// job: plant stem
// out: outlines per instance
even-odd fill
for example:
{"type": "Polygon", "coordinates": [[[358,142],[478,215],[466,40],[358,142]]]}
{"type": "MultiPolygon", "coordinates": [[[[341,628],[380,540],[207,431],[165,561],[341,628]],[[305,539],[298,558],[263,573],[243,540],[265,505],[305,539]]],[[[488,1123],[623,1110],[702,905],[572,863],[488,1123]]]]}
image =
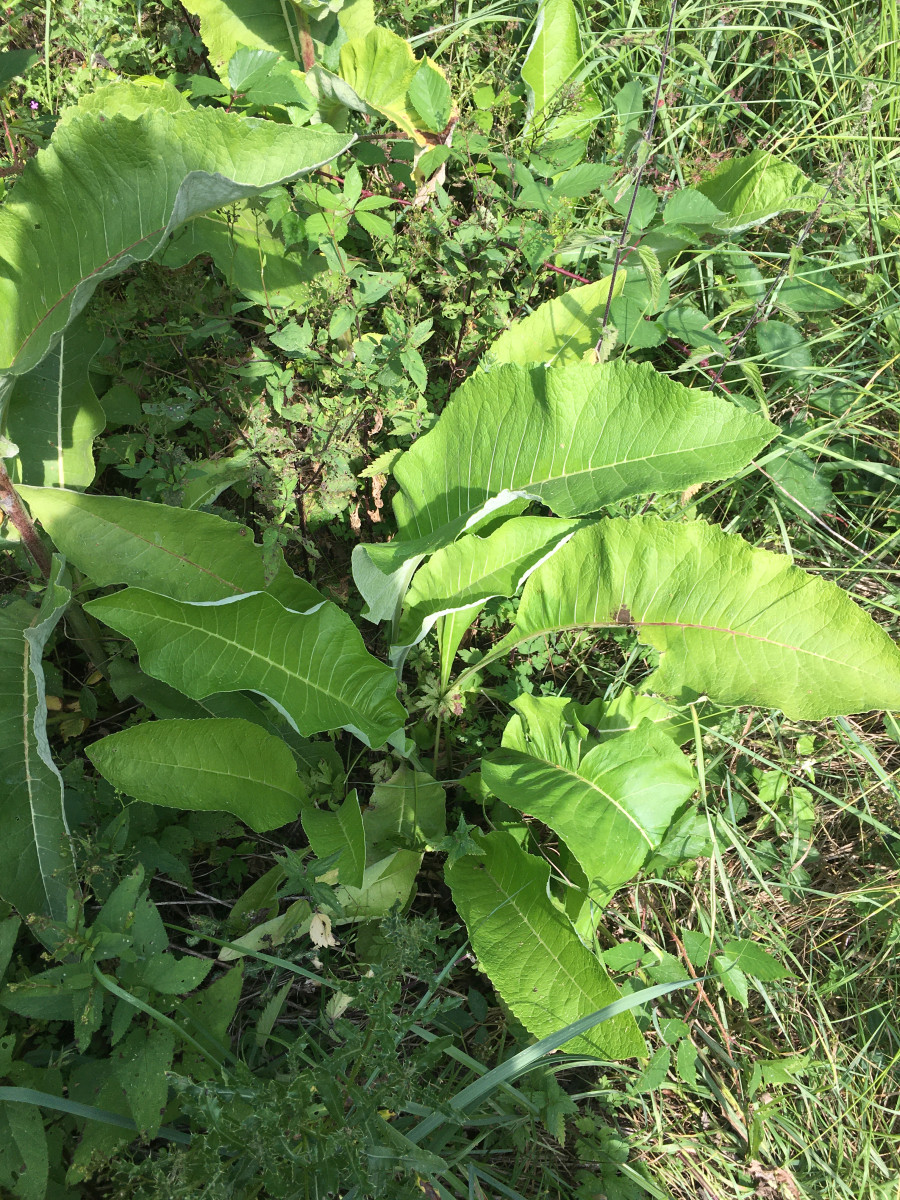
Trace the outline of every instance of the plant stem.
{"type": "Polygon", "coordinates": [[[645,148],[642,160],[637,166],[630,204],[616,251],[601,328],[601,335],[596,344],[595,353],[599,354],[609,317],[616,277],[626,248],[631,220],[635,206],[644,169],[651,156],[651,146],[660,100],[678,0],[671,1],[668,26],[660,60],[655,96],[648,126],[643,136],[645,148]]]}
{"type": "Polygon", "coordinates": [[[51,561],[49,553],[38,535],[36,528],[13,485],[6,468],[4,460],[0,459],[0,508],[21,536],[23,543],[45,579],[49,579],[51,571],[51,561]]]}

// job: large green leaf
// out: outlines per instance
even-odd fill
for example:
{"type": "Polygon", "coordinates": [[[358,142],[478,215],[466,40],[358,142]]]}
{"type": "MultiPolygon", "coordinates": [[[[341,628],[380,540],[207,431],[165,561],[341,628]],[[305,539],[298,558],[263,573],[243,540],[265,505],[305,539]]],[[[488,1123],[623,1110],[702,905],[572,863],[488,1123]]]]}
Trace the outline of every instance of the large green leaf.
{"type": "Polygon", "coordinates": [[[103,738],[87,748],[86,753],[99,772],[119,790],[140,801],[193,811],[224,811],[232,813],[257,832],[277,828],[297,819],[304,793],[292,754],[285,743],[254,724],[240,719],[211,719],[203,720],[161,720],[136,725],[103,738]]]}
{"type": "Polygon", "coordinates": [[[39,611],[19,599],[0,610],[0,811],[4,838],[0,850],[0,895],[24,916],[34,912],[64,921],[66,913],[66,888],[71,883],[72,855],[63,804],[63,783],[50,752],[46,728],[45,688],[41,654],[71,598],[60,560],[54,556],[52,573],[39,611]]]}
{"type": "Polygon", "coordinates": [[[404,849],[400,849],[370,865],[365,870],[361,887],[341,885],[335,889],[335,898],[340,906],[342,915],[333,922],[337,924],[366,920],[376,920],[385,916],[398,906],[404,907],[415,892],[416,880],[423,856],[421,852],[404,849]]]}
{"type": "Polygon", "coordinates": [[[473,619],[478,605],[495,596],[511,596],[519,589],[534,569],[581,527],[582,521],[540,517],[518,517],[507,521],[488,536],[469,535],[436,552],[414,577],[404,603],[397,638],[398,645],[405,649],[421,640],[439,619],[451,613],[472,609],[469,620],[473,619]]]}
{"type": "Polygon", "coordinates": [[[591,892],[606,896],[631,879],[661,842],[676,813],[691,796],[696,786],[695,773],[672,739],[647,720],[636,728],[597,744],[581,724],[572,705],[559,705],[555,698],[521,697],[513,704],[517,711],[504,732],[502,749],[485,758],[481,775],[492,792],[508,804],[542,821],[562,838],[585,872],[591,892]]]}
{"type": "Polygon", "coordinates": [[[305,308],[309,298],[309,284],[327,265],[322,255],[286,250],[284,243],[274,236],[260,209],[251,203],[236,206],[236,211],[208,213],[189,222],[174,234],[156,260],[165,266],[180,267],[201,253],[210,255],[229,284],[261,306],[305,308]]]}
{"type": "Polygon", "coordinates": [[[255,543],[248,527],[205,513],[124,498],[89,495],[64,490],[23,487],[19,490],[34,515],[69,561],[98,585],[126,584],[191,602],[212,601],[264,590],[288,608],[303,612],[323,603],[323,598],[314,587],[292,574],[279,551],[268,578],[262,547],[255,543]]]}
{"type": "MultiPolygon", "coordinates": [[[[615,1001],[620,996],[600,960],[581,941],[565,915],[548,896],[549,863],[522,850],[509,833],[497,832],[477,838],[484,856],[466,855],[444,871],[456,906],[466,924],[475,953],[505,1003],[532,1034],[542,1037],[615,1001]]],[[[645,1044],[631,1013],[619,1015],[566,1045],[565,1050],[616,1060],[645,1054],[645,1044]]]]}
{"type": "Polygon", "coordinates": [[[527,123],[542,129],[548,137],[587,136],[602,109],[590,89],[584,88],[579,111],[562,118],[554,111],[559,107],[563,91],[583,63],[577,13],[573,0],[541,0],[534,34],[521,70],[521,77],[527,88],[527,123]]]}
{"type": "Polygon", "coordinates": [[[614,280],[609,276],[592,283],[578,286],[540,305],[533,313],[515,322],[493,342],[485,359],[491,364],[504,362],[526,364],[540,363],[562,365],[581,362],[584,356],[598,341],[611,284],[614,296],[619,296],[626,281],[626,272],[622,269],[614,280]]]}
{"type": "Polygon", "coordinates": [[[186,9],[201,19],[200,32],[213,66],[222,79],[227,78],[227,66],[233,55],[242,47],[274,51],[283,57],[299,64],[302,60],[301,42],[305,16],[315,21],[323,18],[330,12],[336,12],[341,29],[348,38],[364,37],[374,25],[373,0],[310,0],[298,3],[293,0],[187,0],[186,9]]]}
{"type": "Polygon", "coordinates": [[[53,351],[37,366],[17,379],[13,388],[7,418],[7,434],[19,449],[19,455],[10,465],[11,476],[16,483],[24,482],[47,487],[85,488],[94,480],[95,470],[92,449],[93,441],[105,425],[104,413],[91,384],[88,371],[91,361],[102,341],[101,332],[88,332],[83,319],[76,319],[61,337],[53,351]]]}
{"type": "Polygon", "coordinates": [[[406,714],[396,698],[396,679],[389,667],[369,655],[351,619],[328,601],[305,615],[289,611],[265,592],[216,603],[187,604],[134,587],[90,602],[85,608],[136,643],[144,670],[197,700],[222,691],[256,691],[272,702],[302,735],[344,727],[372,746],[380,745],[403,726],[406,714]]]}
{"type": "Polygon", "coordinates": [[[101,281],[154,254],[177,227],[201,213],[256,194],[330,161],[353,140],[325,127],[297,128],[208,108],[189,111],[149,109],[131,117],[117,111],[114,87],[106,112],[76,107],[58,126],[49,146],[29,161],[10,198],[0,210],[0,358],[0,388],[9,393],[10,376],[28,373],[57,344],[60,334],[79,313],[101,281]]]}
{"type": "Polygon", "coordinates": [[[778,158],[770,151],[756,150],[747,155],[727,160],[710,176],[700,184],[698,190],[726,215],[716,221],[717,227],[736,232],[761,224],[786,211],[812,212],[824,194],[824,189],[810,180],[801,170],[789,162],[778,158]]]}
{"type": "Polygon", "coordinates": [[[602,521],[576,534],[525,586],[513,630],[487,657],[499,657],[519,642],[556,630],[584,627],[631,627],[642,642],[660,651],[660,665],[645,687],[686,701],[704,693],[717,702],[781,708],[790,719],[813,719],[874,709],[900,709],[900,647],[836,585],[800,570],[784,556],[753,548],[737,536],[701,522],[677,523],[648,516],[602,521]]]}
{"type": "Polygon", "coordinates": [[[434,141],[427,119],[416,111],[408,92],[421,70],[431,77],[433,89],[446,82],[443,72],[427,58],[417,60],[409,43],[388,29],[376,25],[364,37],[351,39],[340,48],[340,77],[372,114],[386,117],[421,145],[434,141]]]}
{"type": "Polygon", "coordinates": [[[686,388],[645,365],[617,362],[600,365],[581,364],[551,368],[505,364],[473,376],[458,390],[432,430],[399,459],[393,473],[401,493],[393,500],[399,535],[391,544],[358,546],[353,555],[354,577],[368,604],[371,620],[390,618],[418,557],[446,546],[490,514],[535,499],[566,518],[588,514],[625,497],[655,491],[676,491],[698,482],[724,478],[744,466],[772,437],[777,427],[710,393],[686,388]]]}
{"type": "Polygon", "coordinates": [[[200,19],[200,33],[214,69],[224,80],[228,62],[241,47],[274,51],[285,58],[301,63],[302,7],[291,0],[187,0],[186,9],[200,19]]]}

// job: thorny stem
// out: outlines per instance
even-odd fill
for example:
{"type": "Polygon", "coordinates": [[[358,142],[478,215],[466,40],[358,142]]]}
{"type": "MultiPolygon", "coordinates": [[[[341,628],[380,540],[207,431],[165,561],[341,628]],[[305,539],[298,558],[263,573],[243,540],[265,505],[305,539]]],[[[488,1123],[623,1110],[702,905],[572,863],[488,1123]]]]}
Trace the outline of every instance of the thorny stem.
{"type": "Polygon", "coordinates": [[[643,140],[647,149],[642,162],[637,166],[630,204],[616,251],[601,328],[601,335],[595,347],[595,352],[599,354],[609,317],[616,277],[626,248],[631,220],[635,206],[641,181],[645,167],[650,158],[650,151],[660,100],[678,0],[672,0],[667,31],[661,55],[656,88],[651,115],[643,140]]]}
{"type": "MultiPolygon", "coordinates": [[[[45,580],[50,580],[52,566],[50,554],[42,541],[9,476],[4,461],[0,458],[0,508],[20,535],[23,543],[45,580]]],[[[104,649],[95,625],[76,601],[70,607],[64,616],[74,639],[81,647],[96,669],[106,675],[110,656],[104,649]]]]}

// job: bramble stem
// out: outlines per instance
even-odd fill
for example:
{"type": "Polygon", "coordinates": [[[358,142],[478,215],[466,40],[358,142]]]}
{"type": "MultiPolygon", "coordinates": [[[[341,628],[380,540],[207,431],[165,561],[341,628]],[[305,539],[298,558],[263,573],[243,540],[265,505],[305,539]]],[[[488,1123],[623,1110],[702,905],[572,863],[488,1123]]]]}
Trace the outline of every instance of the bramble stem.
{"type": "Polygon", "coordinates": [[[4,461],[0,458],[0,508],[21,536],[23,543],[45,579],[49,579],[51,571],[51,559],[46,547],[41,540],[34,524],[17,493],[6,469],[4,461]]]}

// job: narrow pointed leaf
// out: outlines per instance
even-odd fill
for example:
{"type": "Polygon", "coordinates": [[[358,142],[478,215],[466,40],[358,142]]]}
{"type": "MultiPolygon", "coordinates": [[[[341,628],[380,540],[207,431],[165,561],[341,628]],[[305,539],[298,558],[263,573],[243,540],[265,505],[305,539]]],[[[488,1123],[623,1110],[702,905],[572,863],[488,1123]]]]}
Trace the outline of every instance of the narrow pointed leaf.
{"type": "Polygon", "coordinates": [[[379,746],[403,726],[406,714],[396,698],[396,679],[389,667],[369,655],[352,621],[333,604],[325,603],[306,615],[287,610],[269,595],[259,593],[216,604],[187,604],[134,587],[91,602],[85,609],[136,642],[142,668],[192,698],[201,699],[216,692],[253,690],[270,700],[302,735],[345,727],[373,746],[379,746]]]}
{"type": "MultiPolygon", "coordinates": [[[[547,892],[550,864],[522,850],[510,834],[499,832],[477,838],[485,856],[466,855],[444,871],[456,906],[465,921],[475,953],[501,997],[529,1031],[540,1038],[556,1030],[617,1000],[620,996],[600,960],[583,945],[565,915],[552,903],[547,892]]],[[[631,1013],[619,1015],[566,1044],[567,1051],[597,1055],[614,1060],[643,1055],[646,1046],[631,1013]]]]}
{"type": "Polygon", "coordinates": [[[254,543],[250,529],[210,514],[119,497],[84,495],[67,490],[21,487],[20,492],[33,513],[67,559],[98,585],[127,584],[192,602],[209,601],[265,590],[288,608],[304,612],[323,602],[323,597],[312,586],[292,574],[279,552],[273,578],[267,579],[262,547],[254,543]]]}
{"type": "Polygon", "coordinates": [[[54,558],[52,575],[39,611],[19,600],[0,610],[0,813],[2,817],[3,839],[0,851],[0,895],[23,915],[36,913],[64,921],[66,912],[66,889],[71,881],[72,855],[63,805],[63,783],[52,757],[47,739],[45,689],[41,658],[49,637],[69,604],[70,594],[59,559],[54,558]]]}
{"type": "Polygon", "coordinates": [[[58,126],[49,146],[29,161],[11,197],[0,210],[0,353],[0,385],[36,366],[59,340],[59,335],[80,312],[100,282],[155,253],[174,229],[201,213],[256,194],[332,160],[353,139],[324,128],[297,128],[208,108],[186,111],[148,110],[132,116],[76,108],[58,126]]]}
{"type": "Polygon", "coordinates": [[[649,516],[602,521],[579,533],[541,570],[534,573],[525,586],[514,629],[489,655],[500,656],[518,642],[562,628],[630,626],[642,642],[660,651],[660,667],[646,682],[646,689],[687,701],[705,693],[716,702],[781,708],[790,719],[819,719],[831,715],[900,708],[900,647],[836,585],[802,571],[783,556],[751,547],[739,537],[700,522],[678,524],[649,516]]]}
{"type": "Polygon", "coordinates": [[[492,512],[509,512],[509,505],[535,499],[565,518],[586,515],[629,495],[682,489],[696,482],[725,478],[745,465],[778,431],[771,423],[707,392],[687,389],[648,366],[618,361],[602,365],[579,364],[549,369],[505,364],[474,376],[459,389],[433,429],[400,458],[393,471],[401,493],[393,500],[399,536],[387,545],[357,547],[354,553],[354,577],[376,621],[393,616],[393,607],[406,584],[411,559],[445,547],[492,512]]]}
{"type": "Polygon", "coordinates": [[[419,642],[441,617],[484,602],[491,597],[514,595],[534,569],[574,534],[583,523],[579,521],[537,517],[518,517],[507,521],[486,538],[471,534],[436,552],[416,574],[407,594],[400,622],[397,643],[406,648],[419,642]]]}
{"type": "Polygon", "coordinates": [[[19,448],[19,457],[10,465],[13,482],[49,487],[86,488],[95,478],[95,466],[92,450],[93,442],[105,426],[105,416],[89,378],[89,365],[103,339],[99,331],[88,331],[82,319],[77,319],[62,336],[54,350],[35,368],[17,379],[11,397],[7,418],[7,433],[19,448]]]}
{"type": "Polygon", "coordinates": [[[646,720],[636,729],[597,745],[587,740],[580,742],[575,754],[568,753],[563,738],[529,737],[533,727],[528,715],[541,701],[523,697],[522,717],[514,718],[504,735],[503,748],[485,759],[481,775],[491,791],[506,803],[541,820],[562,838],[585,872],[591,892],[607,895],[631,879],[661,842],[677,811],[688,801],[696,786],[694,771],[672,740],[646,720]]]}
{"type": "Polygon", "coordinates": [[[198,720],[161,720],[136,725],[95,742],[85,751],[97,770],[120,791],[143,802],[194,811],[224,811],[232,813],[257,832],[284,826],[297,818],[304,793],[293,757],[285,742],[244,719],[220,719],[198,720]]]}

